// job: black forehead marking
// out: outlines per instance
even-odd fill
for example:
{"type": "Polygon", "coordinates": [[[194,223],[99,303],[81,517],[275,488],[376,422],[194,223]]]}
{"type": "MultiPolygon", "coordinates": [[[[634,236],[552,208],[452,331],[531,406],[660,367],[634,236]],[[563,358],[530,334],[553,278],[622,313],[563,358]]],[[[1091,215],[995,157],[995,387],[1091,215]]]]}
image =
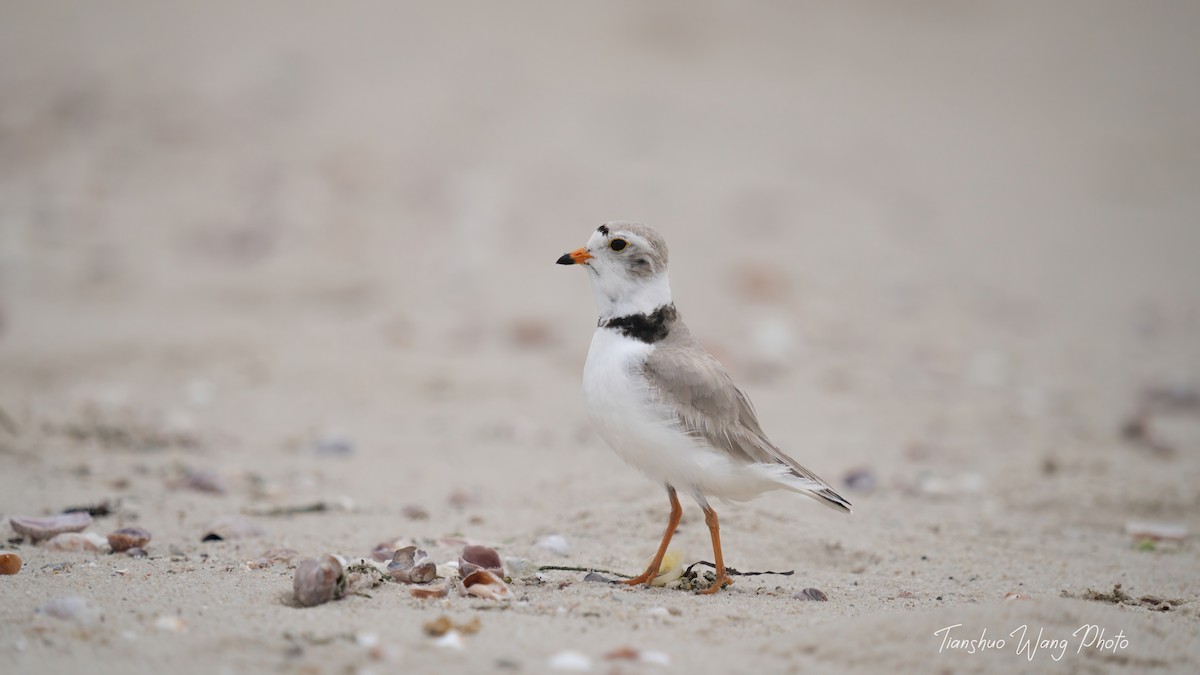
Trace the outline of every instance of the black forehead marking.
{"type": "Polygon", "coordinates": [[[606,225],[602,225],[598,227],[597,231],[606,236],[610,233],[609,229],[606,225]]]}

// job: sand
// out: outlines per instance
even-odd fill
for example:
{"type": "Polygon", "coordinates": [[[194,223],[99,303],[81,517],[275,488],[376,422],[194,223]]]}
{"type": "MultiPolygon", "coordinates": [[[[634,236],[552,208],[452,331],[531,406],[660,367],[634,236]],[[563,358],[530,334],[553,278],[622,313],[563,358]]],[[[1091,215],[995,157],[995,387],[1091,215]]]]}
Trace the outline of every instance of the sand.
{"type": "MultiPolygon", "coordinates": [[[[991,4],[670,6],[657,3],[423,4],[3,3],[0,37],[0,518],[109,503],[89,532],[137,525],[153,533],[146,557],[63,551],[11,540],[25,567],[0,579],[0,669],[6,673],[129,672],[548,672],[564,650],[585,656],[593,672],[1200,672],[1200,411],[1200,245],[1199,11],[1177,3],[1075,3],[1046,8],[991,4]],[[655,548],[668,506],[661,489],[620,463],[588,426],[579,388],[595,315],[584,274],[552,263],[605,220],[634,219],[656,226],[671,244],[673,289],[681,314],[751,396],[769,435],[855,503],[849,518],[785,493],[719,509],[727,563],[743,571],[796,571],[792,576],[742,577],[718,596],[606,586],[565,570],[512,584],[513,601],[417,601],[395,582],[310,609],[291,601],[295,562],[326,553],[365,557],[378,542],[408,537],[446,563],[470,540],[540,564],[637,572],[655,548]],[[212,520],[239,513],[266,533],[249,539],[201,542],[212,520]],[[480,627],[457,648],[440,646],[421,627],[441,616],[480,627]],[[1182,541],[1143,541],[1126,530],[1131,521],[1183,526],[1182,541]],[[82,596],[88,608],[65,621],[36,611],[50,601],[82,596]],[[293,548],[298,558],[262,569],[245,564],[272,548],[293,548]],[[651,663],[604,658],[620,648],[639,650],[651,663]],[[547,534],[565,538],[565,556],[536,545],[547,534]],[[1128,602],[1088,599],[1120,584],[1128,602]],[[827,603],[794,599],[805,588],[822,590],[827,603]],[[322,512],[264,515],[320,503],[322,512]]],[[[675,545],[688,563],[712,558],[702,516],[689,502],[675,545]]]]}

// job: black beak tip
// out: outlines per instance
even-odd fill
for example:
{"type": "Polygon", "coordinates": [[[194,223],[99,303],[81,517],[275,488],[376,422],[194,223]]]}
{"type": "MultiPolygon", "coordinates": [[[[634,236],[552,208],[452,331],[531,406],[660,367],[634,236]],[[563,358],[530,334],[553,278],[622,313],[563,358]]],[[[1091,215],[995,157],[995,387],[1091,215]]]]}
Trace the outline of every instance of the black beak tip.
{"type": "Polygon", "coordinates": [[[556,264],[561,265],[570,265],[575,264],[575,262],[569,253],[563,255],[557,259],[556,264]]]}

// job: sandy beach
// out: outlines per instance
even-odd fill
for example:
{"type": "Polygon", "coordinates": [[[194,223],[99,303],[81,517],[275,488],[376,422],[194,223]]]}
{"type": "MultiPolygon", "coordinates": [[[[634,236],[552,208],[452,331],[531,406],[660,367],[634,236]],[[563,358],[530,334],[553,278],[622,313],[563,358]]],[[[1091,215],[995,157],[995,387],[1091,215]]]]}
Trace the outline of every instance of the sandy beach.
{"type": "MultiPolygon", "coordinates": [[[[0,577],[0,671],[7,673],[385,673],[1200,672],[1200,80],[1200,10],[1185,3],[869,4],[452,3],[119,3],[0,3],[0,533],[22,569],[0,577]],[[849,517],[783,492],[719,510],[726,563],[741,571],[794,572],[742,577],[718,595],[608,585],[569,569],[510,575],[511,600],[414,598],[402,582],[364,583],[337,601],[301,608],[292,595],[297,563],[331,553],[356,561],[384,542],[414,543],[443,565],[476,543],[528,565],[638,573],[655,549],[668,513],[663,490],[620,462],[590,427],[579,386],[596,312],[584,273],[553,264],[606,220],[638,220],[659,229],[670,245],[673,298],[692,330],[749,395],[769,436],[855,504],[849,517]],[[90,506],[97,539],[126,526],[151,532],[145,555],[53,549],[11,529],[10,517],[50,515],[90,506]],[[450,638],[429,634],[442,616],[456,629],[450,638]]],[[[703,514],[689,500],[673,547],[686,565],[713,559],[703,514]]]]}

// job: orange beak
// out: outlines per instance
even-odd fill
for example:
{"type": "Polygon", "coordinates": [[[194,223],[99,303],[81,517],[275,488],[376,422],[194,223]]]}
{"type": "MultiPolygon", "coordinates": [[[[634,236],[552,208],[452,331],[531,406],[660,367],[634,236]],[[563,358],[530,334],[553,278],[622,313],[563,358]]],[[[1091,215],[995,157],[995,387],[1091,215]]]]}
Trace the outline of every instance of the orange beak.
{"type": "Polygon", "coordinates": [[[556,260],[556,264],[565,265],[580,264],[584,264],[593,257],[583,246],[569,253],[564,254],[556,260]]]}

